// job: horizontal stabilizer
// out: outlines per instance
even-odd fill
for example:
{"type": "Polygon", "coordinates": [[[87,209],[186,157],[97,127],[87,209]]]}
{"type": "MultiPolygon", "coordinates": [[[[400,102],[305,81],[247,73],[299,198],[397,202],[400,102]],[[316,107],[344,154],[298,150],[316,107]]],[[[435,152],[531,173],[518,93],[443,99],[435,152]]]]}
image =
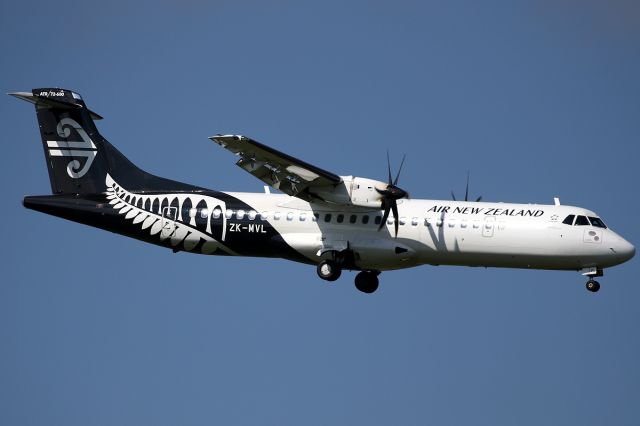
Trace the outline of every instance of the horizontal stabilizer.
{"type": "MultiPolygon", "coordinates": [[[[71,91],[60,89],[35,89],[31,92],[14,92],[7,94],[34,104],[37,106],[44,107],[62,109],[79,109],[85,107],[80,103],[76,102],[76,100],[82,100],[81,96],[71,91]]],[[[100,120],[104,118],[96,113],[87,109],[90,115],[93,120],[100,120]]]]}

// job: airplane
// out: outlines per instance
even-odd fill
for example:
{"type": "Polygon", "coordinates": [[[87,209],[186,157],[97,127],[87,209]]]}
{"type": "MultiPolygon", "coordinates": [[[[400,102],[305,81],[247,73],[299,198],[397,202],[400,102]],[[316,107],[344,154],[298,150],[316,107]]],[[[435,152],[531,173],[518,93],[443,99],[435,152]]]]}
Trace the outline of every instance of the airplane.
{"type": "Polygon", "coordinates": [[[402,163],[394,179],[387,154],[387,182],[353,176],[339,176],[240,135],[214,135],[211,140],[239,157],[235,164],[267,184],[263,193],[221,192],[151,175],[133,164],[100,134],[94,122],[103,118],[88,108],[80,94],[55,87],[8,94],[35,105],[53,195],[26,196],[22,202],[26,208],[127,236],[179,252],[220,255],[281,258],[316,266],[317,276],[326,281],[336,281],[344,270],[356,271],[355,287],[366,294],[377,291],[380,272],[425,265],[449,265],[577,271],[588,278],[586,289],[596,293],[601,286],[594,278],[602,276],[604,269],[626,262],[635,255],[635,247],[608,227],[596,213],[580,207],[561,205],[556,197],[554,205],[495,203],[468,200],[468,183],[464,201],[413,199],[398,184],[402,163]],[[271,193],[271,187],[282,193],[271,193]]]}

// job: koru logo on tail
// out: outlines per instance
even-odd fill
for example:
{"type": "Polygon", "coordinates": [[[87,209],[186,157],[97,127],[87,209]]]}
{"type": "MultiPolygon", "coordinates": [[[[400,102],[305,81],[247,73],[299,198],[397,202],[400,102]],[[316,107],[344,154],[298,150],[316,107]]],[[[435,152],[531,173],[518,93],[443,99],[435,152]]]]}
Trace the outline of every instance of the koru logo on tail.
{"type": "Polygon", "coordinates": [[[70,177],[76,179],[83,177],[89,170],[97,153],[97,148],[91,139],[82,127],[74,120],[70,118],[63,118],[58,124],[56,129],[59,136],[67,140],[55,141],[46,141],[50,156],[55,157],[75,157],[67,164],[67,172],[70,177]],[[81,137],[82,141],[68,141],[68,139],[71,135],[71,128],[81,137]],[[87,160],[82,164],[77,158],[83,158],[87,160]]]}

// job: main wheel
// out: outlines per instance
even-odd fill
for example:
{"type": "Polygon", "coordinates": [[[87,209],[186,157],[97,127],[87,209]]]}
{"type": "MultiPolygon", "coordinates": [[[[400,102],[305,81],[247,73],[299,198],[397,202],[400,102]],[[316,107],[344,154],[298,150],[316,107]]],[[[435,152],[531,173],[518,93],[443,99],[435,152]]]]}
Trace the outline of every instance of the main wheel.
{"type": "Polygon", "coordinates": [[[360,291],[368,294],[372,293],[376,291],[379,285],[379,281],[377,275],[377,273],[369,271],[362,271],[356,275],[355,280],[355,284],[356,288],[360,291]]]}
{"type": "Polygon", "coordinates": [[[586,284],[586,288],[591,292],[595,292],[599,291],[600,287],[600,285],[597,281],[593,280],[589,280],[586,284]]]}
{"type": "Polygon", "coordinates": [[[340,276],[342,271],[340,266],[336,262],[332,260],[323,260],[318,264],[317,269],[317,273],[320,278],[329,281],[333,281],[337,280],[340,276]]]}

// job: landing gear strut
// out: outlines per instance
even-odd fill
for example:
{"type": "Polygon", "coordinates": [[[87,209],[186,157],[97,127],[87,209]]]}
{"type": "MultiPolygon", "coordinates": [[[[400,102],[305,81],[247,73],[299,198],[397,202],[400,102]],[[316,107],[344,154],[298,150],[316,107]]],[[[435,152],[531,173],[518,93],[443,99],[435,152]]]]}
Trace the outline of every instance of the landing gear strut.
{"type": "Polygon", "coordinates": [[[369,294],[375,292],[379,286],[379,282],[378,278],[379,272],[375,271],[362,271],[357,274],[355,278],[355,285],[358,290],[365,293],[369,294]]]}
{"type": "Polygon", "coordinates": [[[604,273],[603,269],[595,267],[588,268],[581,269],[582,275],[588,276],[588,280],[586,284],[586,289],[591,292],[598,292],[600,288],[600,283],[593,278],[598,277],[603,277],[604,273]]]}
{"type": "Polygon", "coordinates": [[[586,289],[591,292],[598,292],[600,288],[600,286],[599,282],[592,279],[591,279],[587,281],[586,285],[586,289]]]}
{"type": "Polygon", "coordinates": [[[347,269],[351,270],[354,269],[354,256],[353,251],[347,249],[339,251],[328,251],[323,254],[331,257],[323,259],[317,266],[317,273],[320,278],[327,281],[335,281],[340,277],[343,269],[347,269]]]}
{"type": "Polygon", "coordinates": [[[334,281],[338,279],[341,275],[342,269],[339,264],[335,260],[327,259],[320,262],[317,267],[317,273],[320,278],[327,281],[334,281]]]}

